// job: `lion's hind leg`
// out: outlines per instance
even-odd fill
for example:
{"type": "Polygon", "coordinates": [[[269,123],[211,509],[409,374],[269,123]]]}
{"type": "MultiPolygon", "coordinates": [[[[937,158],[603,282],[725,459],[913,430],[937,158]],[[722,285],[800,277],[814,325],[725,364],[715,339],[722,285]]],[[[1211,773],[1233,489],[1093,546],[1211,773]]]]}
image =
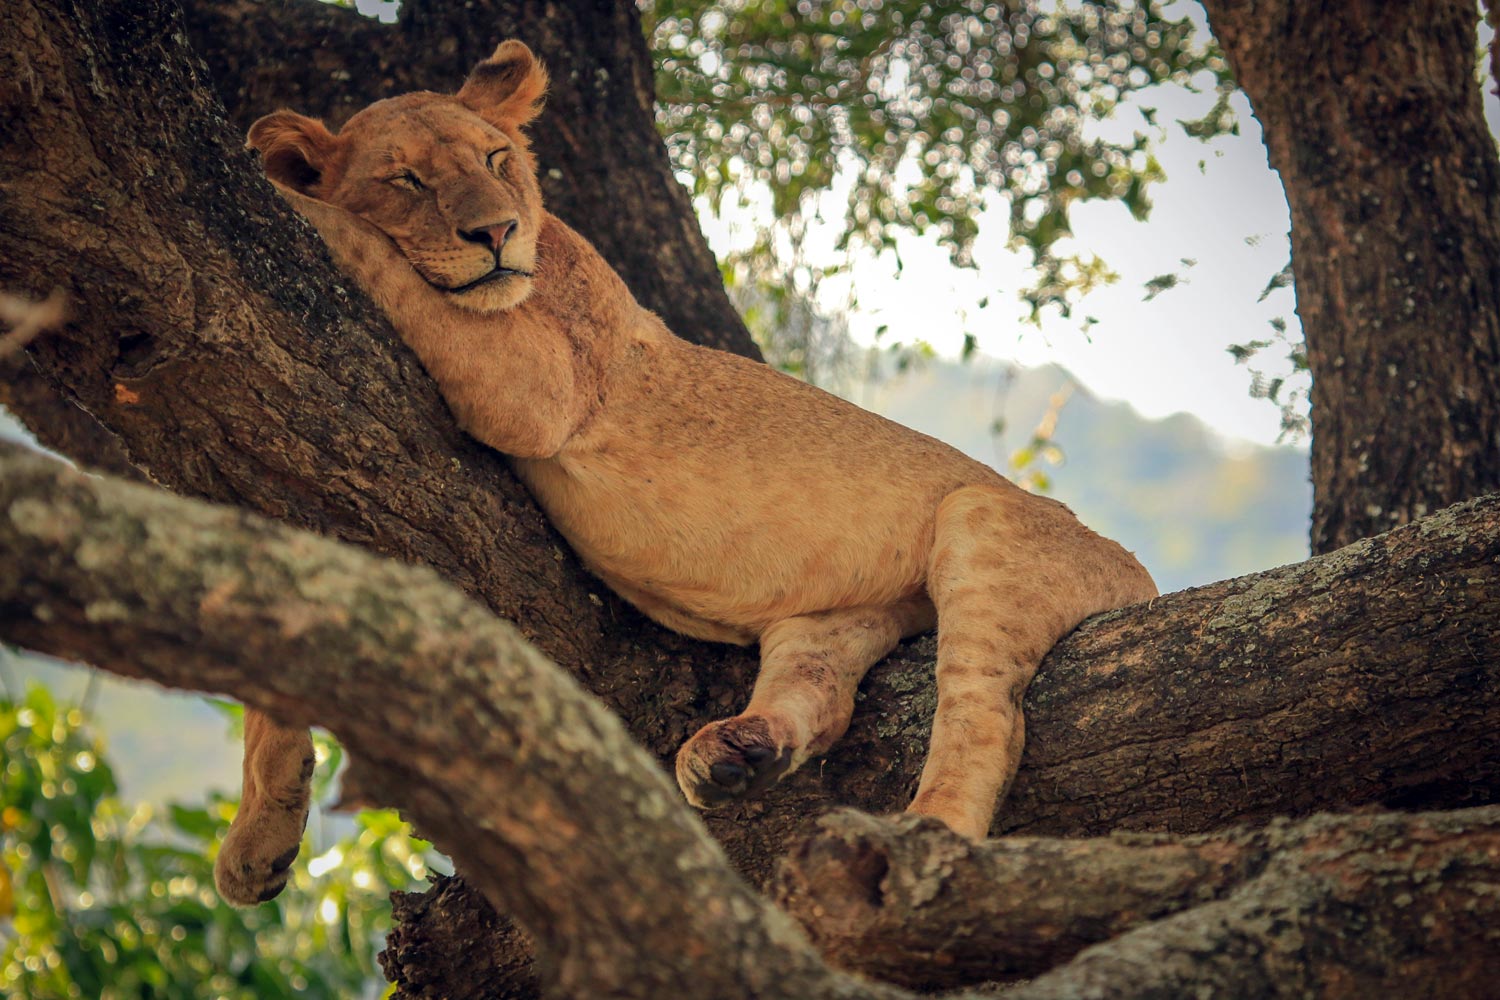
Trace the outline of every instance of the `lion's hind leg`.
{"type": "Polygon", "coordinates": [[[928,757],[910,811],[936,817],[961,834],[976,839],[986,836],[999,798],[1016,774],[1024,741],[1023,696],[1047,650],[1089,615],[1150,597],[1157,593],[1147,573],[1125,549],[1085,528],[1063,505],[1007,486],[971,486],[950,494],[939,508],[927,587],[938,614],[937,705],[928,757]]]}
{"type": "Polygon", "coordinates": [[[750,702],[742,714],[706,725],[680,749],[676,762],[677,779],[689,801],[702,809],[760,792],[816,754],[824,753],[846,730],[852,715],[856,690],[865,673],[904,637],[930,629],[933,610],[924,597],[894,605],[836,610],[786,619],[770,627],[760,638],[761,666],[750,702]]]}
{"type": "Polygon", "coordinates": [[[258,711],[245,709],[245,747],[242,801],[215,862],[215,880],[221,896],[235,905],[250,905],[274,898],[284,887],[301,841],[308,814],[314,751],[308,731],[282,727],[258,711]]]}

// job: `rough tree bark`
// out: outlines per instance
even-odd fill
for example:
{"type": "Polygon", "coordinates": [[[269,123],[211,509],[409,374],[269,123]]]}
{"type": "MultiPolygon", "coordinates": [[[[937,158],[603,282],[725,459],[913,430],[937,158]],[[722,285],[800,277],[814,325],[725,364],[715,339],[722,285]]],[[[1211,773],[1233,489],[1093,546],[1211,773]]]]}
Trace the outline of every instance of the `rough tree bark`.
{"type": "Polygon", "coordinates": [[[1500,846],[1494,808],[1412,816],[1321,818],[1294,831],[1294,842],[1270,859],[1264,873],[1225,899],[1149,924],[1085,951],[1069,963],[1004,996],[1011,1000],[1074,1000],[1081,997],[1172,999],[1187,996],[1363,1000],[1370,997],[1448,997],[1484,1000],[1494,996],[1500,957],[1493,915],[1496,898],[1493,866],[1500,846]]]}
{"type": "MultiPolygon", "coordinates": [[[[74,321],[33,348],[34,363],[98,419],[158,481],[180,492],[221,499],[435,569],[522,630],[609,703],[656,756],[666,757],[700,724],[739,707],[754,663],[744,651],[695,643],[650,626],[581,571],[497,457],[458,434],[425,374],[361,295],[345,289],[315,241],[263,184],[198,72],[171,4],[32,0],[9,9],[0,57],[0,286],[40,295],[61,281],[70,293],[74,321]]],[[[1000,827],[1035,832],[1097,832],[1117,826],[1187,831],[1341,804],[1384,802],[1437,805],[1496,799],[1495,706],[1494,507],[1480,504],[1303,567],[1200,589],[1088,627],[1050,659],[1030,699],[1032,752],[1000,827]],[[1445,685],[1466,694],[1460,703],[1440,697],[1445,685]]],[[[762,880],[791,833],[828,802],[886,811],[903,805],[920,766],[932,705],[930,639],[908,645],[874,674],[850,735],[824,763],[806,768],[771,796],[710,817],[711,825],[741,869],[762,880]]],[[[22,418],[43,424],[51,411],[20,402],[22,418]]]]}
{"type": "Polygon", "coordinates": [[[1467,0],[1434,0],[1397,4],[1368,0],[1323,4],[1205,0],[1212,27],[1262,125],[1272,165],[1280,174],[1291,211],[1292,262],[1312,376],[1313,552],[1325,552],[1469,497],[1500,490],[1500,162],[1484,117],[1475,69],[1477,7],[1467,0]]]}
{"type": "Polygon", "coordinates": [[[693,342],[760,358],[743,322],[727,297],[715,260],[700,231],[686,191],[676,179],[655,125],[652,65],[635,4],[629,0],[575,0],[566,4],[536,0],[470,0],[464,3],[417,0],[402,5],[397,25],[381,25],[350,10],[315,2],[267,3],[256,0],[187,0],[188,24],[194,47],[204,59],[233,120],[242,130],[261,115],[285,106],[338,123],[373,101],[414,90],[455,91],[468,71],[505,38],[519,38],[541,55],[553,79],[545,110],[531,131],[548,208],[588,238],[624,279],[641,303],[661,315],[675,334],[693,342]]]}
{"type": "MultiPolygon", "coordinates": [[[[363,787],[398,804],[452,853],[489,899],[519,915],[541,945],[543,983],[550,996],[897,999],[911,994],[831,971],[780,911],[741,880],[663,775],[613,716],[516,633],[427,568],[409,567],[227,508],[199,505],[150,488],[73,472],[58,462],[6,444],[0,454],[0,638],[168,684],[230,693],[291,723],[327,723],[351,751],[363,787]]],[[[882,873],[856,859],[852,892],[868,901],[909,902],[914,919],[937,896],[1016,886],[994,855],[1029,853],[1031,880],[1050,872],[1061,895],[1096,895],[1092,913],[1061,912],[1046,899],[1014,898],[1010,907],[1057,921],[1065,955],[1095,920],[1128,927],[1133,909],[1170,913],[1185,891],[1224,898],[1138,928],[1019,990],[1015,996],[1167,996],[1213,989],[1221,995],[1357,995],[1397,987],[1447,996],[1481,996],[1499,969],[1500,808],[1439,815],[1319,819],[1294,827],[1181,842],[1078,844],[1042,841],[975,847],[940,829],[900,841],[882,873]],[[1083,853],[1105,863],[1048,865],[1083,853]]],[[[824,909],[840,890],[820,875],[814,878],[824,909]]],[[[806,864],[784,883],[806,886],[806,864]]]]}
{"type": "Polygon", "coordinates": [[[59,453],[69,455],[88,467],[127,478],[142,480],[146,478],[129,460],[120,442],[84,410],[55,390],[22,352],[0,358],[0,405],[14,413],[29,414],[28,427],[41,444],[59,453]]]}

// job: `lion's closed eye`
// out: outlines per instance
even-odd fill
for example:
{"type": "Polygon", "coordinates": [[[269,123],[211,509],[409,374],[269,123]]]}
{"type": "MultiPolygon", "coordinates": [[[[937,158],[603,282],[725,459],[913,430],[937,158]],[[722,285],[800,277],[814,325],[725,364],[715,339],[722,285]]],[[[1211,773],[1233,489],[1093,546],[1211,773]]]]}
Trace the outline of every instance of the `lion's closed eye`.
{"type": "Polygon", "coordinates": [[[420,192],[426,190],[426,186],[413,171],[407,169],[386,178],[386,182],[403,189],[415,192],[420,192]]]}

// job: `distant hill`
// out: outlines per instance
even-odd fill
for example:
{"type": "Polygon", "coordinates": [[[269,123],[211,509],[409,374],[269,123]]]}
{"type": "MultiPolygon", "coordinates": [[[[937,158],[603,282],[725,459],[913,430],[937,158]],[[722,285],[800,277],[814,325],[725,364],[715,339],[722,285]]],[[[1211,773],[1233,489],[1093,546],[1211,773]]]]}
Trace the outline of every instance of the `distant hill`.
{"type": "MultiPolygon", "coordinates": [[[[1136,552],[1166,592],[1306,558],[1310,494],[1305,453],[1292,448],[1226,447],[1195,418],[1184,414],[1157,421],[1144,419],[1126,404],[1101,401],[1077,386],[1061,412],[1055,437],[1067,460],[1052,471],[1052,495],[1070,505],[1086,523],[1136,552]]],[[[1009,454],[1028,440],[1056,390],[1075,381],[1056,366],[1016,371],[983,359],[968,365],[936,361],[898,376],[888,376],[848,394],[858,403],[950,443],[978,459],[1004,470],[1009,454]],[[998,441],[989,431],[998,417],[1006,427],[998,441]]],[[[239,780],[238,751],[227,738],[224,718],[197,698],[163,692],[149,685],[104,679],[92,699],[128,800],[197,800],[210,787],[233,789],[239,780]]],[[[12,687],[32,676],[48,684],[62,699],[77,700],[87,684],[87,673],[23,657],[6,658],[0,649],[0,678],[12,687]]],[[[22,437],[20,429],[0,410],[0,437],[22,437]]]]}

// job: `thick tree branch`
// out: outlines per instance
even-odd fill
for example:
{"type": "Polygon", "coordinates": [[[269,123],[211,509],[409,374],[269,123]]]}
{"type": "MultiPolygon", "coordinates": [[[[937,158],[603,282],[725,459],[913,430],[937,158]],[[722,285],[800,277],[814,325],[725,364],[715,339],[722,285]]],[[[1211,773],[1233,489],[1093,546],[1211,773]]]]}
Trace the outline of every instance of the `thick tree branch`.
{"type": "Polygon", "coordinates": [[[893,822],[849,810],[823,816],[815,833],[796,844],[779,865],[772,887],[773,898],[801,922],[821,952],[835,964],[879,978],[925,988],[939,988],[1032,976],[1059,965],[1084,948],[1152,920],[1219,897],[1265,866],[1266,834],[1250,833],[1179,838],[1141,833],[1080,840],[1010,837],[975,844],[930,821],[908,816],[893,822]]]}
{"type": "Polygon", "coordinates": [[[83,466],[114,475],[144,481],[147,477],[128,460],[121,442],[83,409],[68,399],[42,375],[26,355],[21,354],[0,358],[0,406],[23,417],[28,428],[44,446],[67,456],[83,466]]]}
{"type": "Polygon", "coordinates": [[[1189,909],[1084,951],[1074,961],[1006,994],[1007,1000],[1073,1000],[1080,997],[1140,998],[1213,997],[1318,997],[1333,1000],[1422,996],[1484,1000],[1494,996],[1500,965],[1500,810],[1493,807],[1445,813],[1316,818],[1292,828],[1270,831],[1264,840],[1270,848],[1263,873],[1223,900],[1189,909]]]}

